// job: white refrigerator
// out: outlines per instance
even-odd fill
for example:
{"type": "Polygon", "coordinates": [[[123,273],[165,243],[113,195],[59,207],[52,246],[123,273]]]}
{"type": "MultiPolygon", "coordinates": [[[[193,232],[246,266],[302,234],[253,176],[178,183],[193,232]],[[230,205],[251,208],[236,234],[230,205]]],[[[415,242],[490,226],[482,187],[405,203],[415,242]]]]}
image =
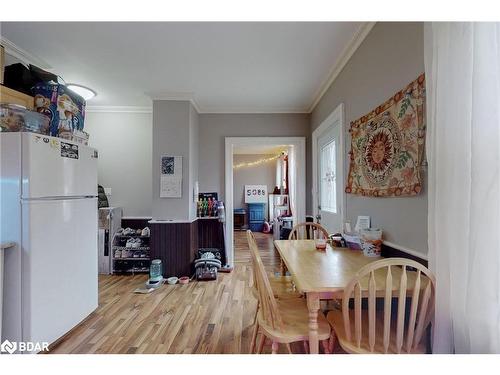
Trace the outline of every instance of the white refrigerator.
{"type": "Polygon", "coordinates": [[[0,190],[1,228],[0,242],[14,242],[17,246],[5,253],[3,320],[2,342],[7,339],[14,342],[53,343],[87,317],[98,306],[97,213],[97,162],[98,154],[95,149],[62,139],[31,133],[0,133],[0,166],[1,186],[0,190]]]}

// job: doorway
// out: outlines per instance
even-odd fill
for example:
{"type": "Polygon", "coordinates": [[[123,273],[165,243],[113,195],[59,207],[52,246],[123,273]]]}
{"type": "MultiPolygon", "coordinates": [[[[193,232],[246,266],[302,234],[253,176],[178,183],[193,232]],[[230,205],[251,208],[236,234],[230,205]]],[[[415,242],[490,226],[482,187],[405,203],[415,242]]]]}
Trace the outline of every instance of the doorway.
{"type": "Polygon", "coordinates": [[[344,174],[344,135],[343,131],[344,123],[344,107],[341,103],[332,113],[313,133],[312,137],[313,149],[313,201],[314,215],[317,221],[331,233],[341,232],[344,220],[345,211],[344,174]]]}
{"type": "Polygon", "coordinates": [[[306,168],[305,153],[305,137],[225,137],[225,192],[224,197],[226,208],[226,224],[225,228],[226,238],[226,252],[228,255],[228,263],[234,267],[234,223],[233,219],[234,199],[234,155],[235,151],[241,153],[243,148],[250,150],[255,147],[266,148],[279,147],[286,148],[290,167],[289,170],[289,182],[290,203],[293,205],[292,210],[292,221],[296,223],[305,221],[306,191],[306,176],[305,172],[306,168]]]}

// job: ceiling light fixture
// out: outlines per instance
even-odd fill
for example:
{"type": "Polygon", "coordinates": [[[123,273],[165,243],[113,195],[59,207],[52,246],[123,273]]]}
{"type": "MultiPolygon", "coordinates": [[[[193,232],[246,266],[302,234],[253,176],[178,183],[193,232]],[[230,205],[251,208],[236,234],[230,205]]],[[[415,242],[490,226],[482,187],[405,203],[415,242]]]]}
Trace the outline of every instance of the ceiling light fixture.
{"type": "Polygon", "coordinates": [[[97,93],[91,89],[87,87],[77,84],[70,83],[66,85],[68,89],[72,90],[74,92],[82,97],[86,101],[91,99],[97,95],[97,93]]]}

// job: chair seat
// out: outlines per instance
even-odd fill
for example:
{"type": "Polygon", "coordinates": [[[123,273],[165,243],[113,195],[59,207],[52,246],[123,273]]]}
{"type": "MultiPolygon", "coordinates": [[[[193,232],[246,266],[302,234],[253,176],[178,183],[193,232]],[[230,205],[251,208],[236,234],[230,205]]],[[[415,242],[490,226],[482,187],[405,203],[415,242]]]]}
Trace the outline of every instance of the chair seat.
{"type": "Polygon", "coordinates": [[[301,294],[295,291],[293,285],[291,276],[270,276],[269,280],[275,297],[283,299],[284,298],[300,298],[301,294]]]}
{"type": "MultiPolygon", "coordinates": [[[[274,297],[279,299],[296,298],[300,298],[302,294],[295,292],[293,287],[292,280],[291,276],[281,276],[277,277],[273,276],[269,276],[270,285],[273,291],[274,297]]],[[[252,291],[254,298],[258,299],[257,291],[252,287],[252,291]]]]}
{"type": "MultiPolygon", "coordinates": [[[[354,328],[352,328],[351,337],[353,341],[348,341],[345,333],[343,316],[341,310],[333,310],[328,313],[327,318],[335,333],[339,343],[346,352],[362,354],[379,353],[385,353],[383,343],[383,332],[384,328],[383,317],[383,311],[376,314],[375,335],[375,344],[373,352],[369,349],[368,336],[369,322],[367,310],[363,310],[361,319],[362,325],[362,338],[360,347],[357,346],[354,337],[354,328]]],[[[396,343],[396,318],[392,316],[389,348],[387,354],[397,354],[396,343]]],[[[411,354],[426,354],[425,340],[422,339],[420,343],[412,350],[411,354]]],[[[351,327],[354,327],[354,310],[350,310],[350,317],[351,327]]],[[[407,353],[406,348],[406,340],[404,340],[403,345],[401,349],[401,353],[407,353]]]]}
{"type": "MultiPolygon", "coordinates": [[[[274,328],[268,324],[265,320],[261,310],[259,310],[258,317],[259,327],[264,330],[267,336],[281,343],[289,343],[299,341],[304,341],[309,340],[309,314],[305,300],[296,298],[298,299],[289,299],[277,300],[278,309],[283,322],[283,329],[274,328]]],[[[327,340],[330,336],[331,328],[322,312],[318,312],[318,336],[319,340],[327,340]]]]}

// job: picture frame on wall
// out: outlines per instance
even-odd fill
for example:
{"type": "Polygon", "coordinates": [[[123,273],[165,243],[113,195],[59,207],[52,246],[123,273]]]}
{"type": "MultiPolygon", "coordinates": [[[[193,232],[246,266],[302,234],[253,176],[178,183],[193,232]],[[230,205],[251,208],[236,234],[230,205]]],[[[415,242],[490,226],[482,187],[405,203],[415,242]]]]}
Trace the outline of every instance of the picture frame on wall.
{"type": "Polygon", "coordinates": [[[160,198],[182,198],[182,156],[176,156],[162,155],[160,158],[160,198]]]}

